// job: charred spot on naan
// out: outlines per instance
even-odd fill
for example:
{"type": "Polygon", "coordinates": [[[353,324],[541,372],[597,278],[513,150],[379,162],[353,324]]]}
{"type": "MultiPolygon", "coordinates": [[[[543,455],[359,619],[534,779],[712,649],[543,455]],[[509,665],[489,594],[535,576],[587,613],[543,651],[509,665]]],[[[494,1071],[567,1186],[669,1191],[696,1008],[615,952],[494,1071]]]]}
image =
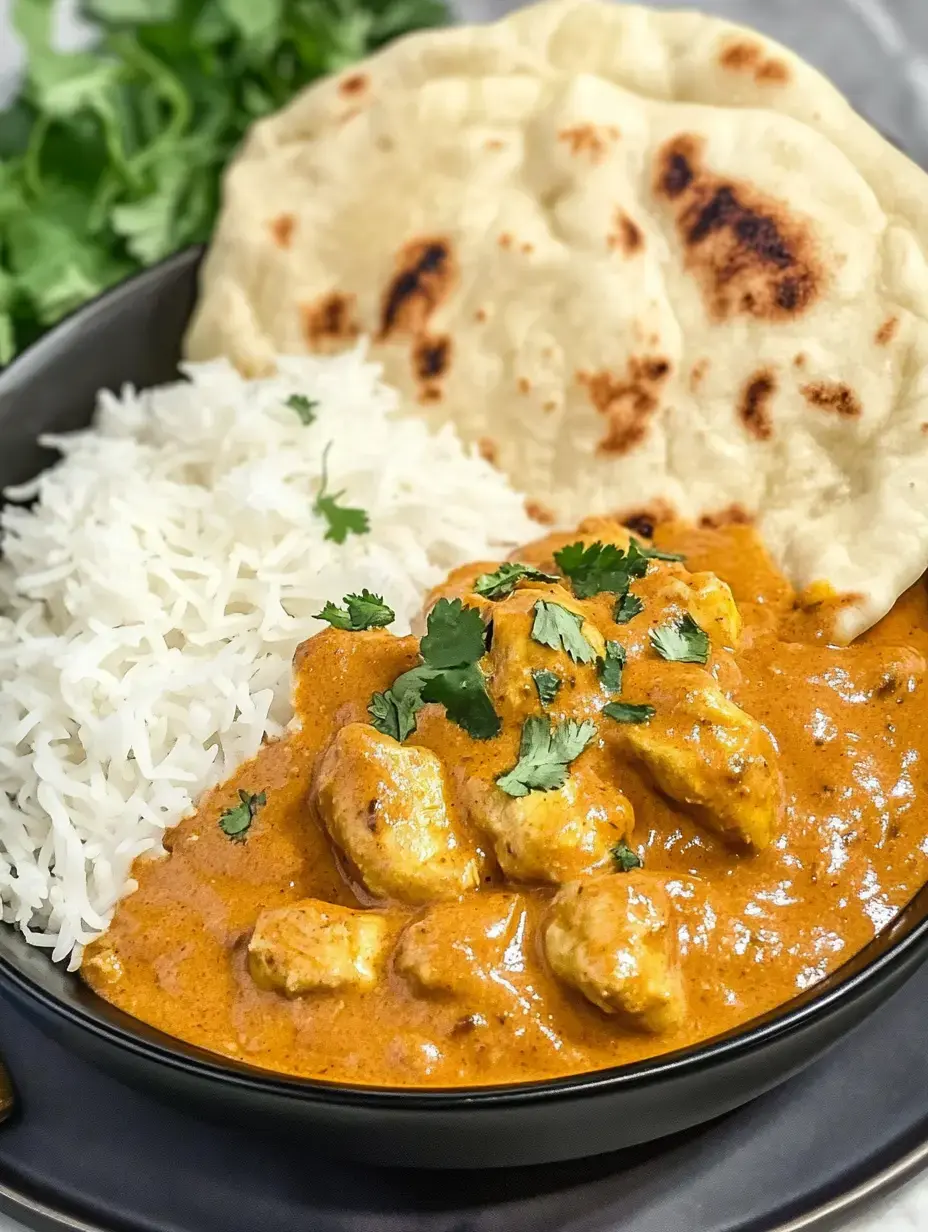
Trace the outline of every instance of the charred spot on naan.
{"type": "Polygon", "coordinates": [[[607,247],[611,250],[620,252],[628,257],[634,256],[644,248],[644,233],[637,223],[621,209],[616,209],[612,228],[607,236],[607,247]]]}
{"type": "Polygon", "coordinates": [[[452,352],[452,341],[449,335],[423,335],[414,342],[412,353],[412,364],[414,376],[420,384],[420,401],[433,402],[441,399],[441,387],[439,382],[449,372],[452,352]]]}
{"type": "Polygon", "coordinates": [[[719,58],[719,62],[723,68],[735,72],[750,73],[758,84],[786,84],[791,76],[789,65],[783,60],[767,56],[762,45],[745,39],[740,39],[724,43],[719,58]]]}
{"type": "Polygon", "coordinates": [[[676,519],[678,513],[667,500],[657,499],[645,506],[619,512],[615,515],[618,521],[628,530],[646,539],[653,539],[656,527],[676,519]]]}
{"type": "Polygon", "coordinates": [[[396,270],[383,295],[379,339],[385,340],[397,334],[418,335],[424,333],[431,315],[443,300],[447,298],[457,283],[458,269],[450,240],[444,236],[411,241],[404,245],[397,256],[396,270]]]}
{"type": "Polygon", "coordinates": [[[694,392],[698,389],[704,378],[710,366],[710,360],[704,357],[693,364],[690,374],[690,389],[694,392]]]}
{"type": "Polygon", "coordinates": [[[670,362],[661,357],[633,357],[628,360],[625,373],[620,375],[605,369],[595,372],[579,371],[576,380],[584,386],[592,406],[607,419],[606,433],[597,446],[598,452],[625,455],[646,438],[650,422],[660,405],[660,392],[670,373],[670,362]]]}
{"type": "Polygon", "coordinates": [[[881,325],[877,331],[875,337],[875,341],[877,345],[884,346],[888,345],[893,339],[898,329],[900,319],[896,316],[890,316],[881,325]]]}
{"type": "Polygon", "coordinates": [[[701,529],[722,529],[728,526],[737,525],[751,525],[755,520],[753,516],[739,504],[735,503],[720,510],[703,514],[698,521],[701,529]]]}
{"type": "Polygon", "coordinates": [[[615,142],[620,138],[620,130],[614,125],[599,125],[591,123],[582,123],[561,130],[558,134],[558,139],[569,146],[570,153],[575,156],[585,155],[595,164],[602,162],[615,142]]]}
{"type": "Polygon", "coordinates": [[[356,97],[364,93],[368,87],[369,80],[366,74],[359,72],[355,72],[346,77],[339,82],[338,89],[340,93],[348,97],[356,97]]]}
{"type": "Polygon", "coordinates": [[[542,525],[553,525],[556,520],[556,516],[553,510],[537,500],[528,497],[525,502],[525,508],[527,515],[535,521],[542,525]]]}
{"type": "Polygon", "coordinates": [[[355,340],[361,331],[356,315],[354,295],[332,290],[310,304],[304,304],[301,309],[303,320],[303,332],[311,351],[324,353],[340,350],[355,340]]]}
{"type": "Polygon", "coordinates": [[[859,418],[862,413],[862,407],[859,399],[853,390],[845,384],[840,382],[818,381],[801,386],[801,393],[809,404],[843,418],[859,418]]]}
{"type": "Polygon", "coordinates": [[[480,437],[477,443],[478,451],[483,459],[494,466],[498,465],[499,446],[496,440],[489,437],[480,437]]]}
{"type": "Polygon", "coordinates": [[[739,418],[749,434],[758,440],[769,440],[773,433],[773,424],[770,404],[777,388],[775,373],[767,367],[753,374],[744,387],[739,400],[738,409],[739,418]]]}
{"type": "Polygon", "coordinates": [[[803,314],[821,294],[825,279],[810,226],[792,214],[785,204],[767,196],[754,187],[719,176],[703,165],[703,138],[683,134],[669,141],[658,154],[654,186],[655,193],[672,204],[688,270],[699,280],[710,317],[721,322],[740,312],[767,321],[790,320],[803,314]]]}
{"type": "Polygon", "coordinates": [[[295,216],[290,213],[282,213],[270,221],[268,225],[275,244],[282,249],[288,249],[291,245],[296,222],[295,216]]]}

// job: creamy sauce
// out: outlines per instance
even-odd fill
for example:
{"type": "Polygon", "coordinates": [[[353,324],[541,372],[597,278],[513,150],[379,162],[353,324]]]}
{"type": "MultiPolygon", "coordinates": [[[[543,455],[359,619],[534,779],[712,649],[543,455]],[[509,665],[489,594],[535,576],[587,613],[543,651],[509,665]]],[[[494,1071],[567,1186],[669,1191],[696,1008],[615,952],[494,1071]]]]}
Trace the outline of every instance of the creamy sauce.
{"type": "MultiPolygon", "coordinates": [[[[928,645],[928,602],[924,582],[910,589],[881,623],[850,648],[834,648],[826,639],[835,604],[801,601],[772,567],[752,531],[739,525],[709,531],[672,524],[657,531],[658,545],[685,553],[689,571],[712,570],[731,585],[745,625],[738,653],[715,657],[711,669],[729,697],[766,728],[778,749],[785,804],[774,842],[758,855],[738,853],[657,792],[633,759],[600,745],[585,752],[603,777],[617,780],[636,811],[632,845],[642,851],[647,872],[664,876],[673,901],[688,1007],[684,1027],[661,1035],[636,1034],[557,981],[544,962],[536,930],[554,887],[519,886],[520,898],[499,908],[500,873],[462,903],[476,902],[469,927],[449,926],[448,947],[457,946],[475,974],[467,995],[441,997],[418,994],[389,962],[376,987],[287,998],[255,986],[245,950],[259,912],[311,897],[352,906],[371,905],[370,896],[347,875],[308,801],[314,764],[336,726],[366,720],[367,701],[418,660],[416,639],[328,630],[304,645],[295,662],[295,699],[302,730],[266,747],[168,835],[169,858],[136,862],[137,891],[120,904],[108,933],[88,951],[83,976],[102,997],[170,1034],[224,1055],[284,1073],[364,1083],[453,1086],[517,1081],[594,1070],[673,1050],[735,1027],[814,985],[872,939],[916,893],[928,875],[925,811],[928,720],[921,696],[928,645]],[[219,829],[218,816],[237,802],[239,787],[268,797],[243,843],[232,841],[219,829]]],[[[509,723],[497,739],[478,743],[429,706],[411,740],[438,752],[456,784],[500,774],[516,759],[519,731],[509,723]]],[[[647,685],[647,657],[634,658],[635,625],[611,626],[611,595],[589,601],[608,637],[623,637],[630,650],[623,697],[636,701],[647,685]]],[[[417,909],[389,903],[391,925],[398,934],[417,909]]]]}

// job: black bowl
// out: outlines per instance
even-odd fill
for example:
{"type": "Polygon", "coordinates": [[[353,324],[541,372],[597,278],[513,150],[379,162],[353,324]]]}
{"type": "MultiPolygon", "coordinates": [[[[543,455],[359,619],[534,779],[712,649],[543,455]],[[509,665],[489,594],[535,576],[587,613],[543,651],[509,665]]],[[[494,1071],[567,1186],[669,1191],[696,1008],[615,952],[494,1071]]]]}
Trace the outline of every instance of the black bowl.
{"type": "MultiPolygon", "coordinates": [[[[733,1109],[796,1073],[864,1019],[928,957],[928,886],[887,930],[823,984],[740,1030],[698,1046],[637,1065],[544,1082],[461,1090],[422,1090],[373,1088],[279,1077],[184,1044],[150,1028],[106,1004],[7,926],[0,928],[0,989],[50,1035],[127,1081],[211,1116],[310,1133],[314,1145],[370,1162],[435,1167],[481,1167],[537,1163],[603,1153],[682,1130],[733,1109]]],[[[184,252],[77,312],[0,375],[0,486],[30,478],[50,459],[36,444],[36,434],[85,426],[99,388],[118,389],[127,380],[143,387],[175,377],[181,337],[195,297],[199,251],[184,252]]]]}

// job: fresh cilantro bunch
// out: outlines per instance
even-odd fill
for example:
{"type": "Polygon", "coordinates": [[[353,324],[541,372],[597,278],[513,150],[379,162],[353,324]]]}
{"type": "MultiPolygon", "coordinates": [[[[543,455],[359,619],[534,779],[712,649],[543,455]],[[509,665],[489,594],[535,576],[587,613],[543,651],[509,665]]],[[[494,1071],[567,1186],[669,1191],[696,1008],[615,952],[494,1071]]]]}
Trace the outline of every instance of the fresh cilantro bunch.
{"type": "Polygon", "coordinates": [[[72,309],[123,278],[211,234],[218,207],[220,179],[228,159],[253,121],[283,106],[297,91],[322,74],[341,69],[398,35],[448,19],[444,0],[84,0],[83,15],[98,24],[101,38],[91,50],[63,54],[49,47],[53,0],[14,0],[14,22],[26,45],[29,66],[20,94],[0,117],[0,366],[72,309]]]}

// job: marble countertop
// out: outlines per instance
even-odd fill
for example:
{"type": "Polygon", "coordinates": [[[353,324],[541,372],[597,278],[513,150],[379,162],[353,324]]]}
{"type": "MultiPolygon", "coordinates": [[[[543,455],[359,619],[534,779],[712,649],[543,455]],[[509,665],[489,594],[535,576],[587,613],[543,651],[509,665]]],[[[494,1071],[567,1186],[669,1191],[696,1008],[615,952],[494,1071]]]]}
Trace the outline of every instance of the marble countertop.
{"type": "MultiPolygon", "coordinates": [[[[928,0],[689,0],[689,4],[756,27],[789,44],[833,78],[868,118],[920,162],[928,167],[928,0]]],[[[923,1175],[852,1220],[840,1219],[831,1226],[843,1232],[926,1232],[928,1228],[928,1175],[923,1175]]],[[[0,103],[7,92],[22,58],[9,26],[10,0],[0,0],[0,103]]],[[[511,0],[457,0],[458,11],[473,20],[488,19],[514,6],[511,0]]],[[[66,0],[60,5],[58,33],[64,44],[81,39],[83,31],[73,18],[73,4],[66,0]]],[[[18,1224],[0,1215],[0,1232],[25,1232],[18,1224]]],[[[688,0],[645,0],[657,7],[685,7],[688,0]]],[[[667,1229],[671,1232],[688,1232],[684,1229],[667,1229]]]]}

